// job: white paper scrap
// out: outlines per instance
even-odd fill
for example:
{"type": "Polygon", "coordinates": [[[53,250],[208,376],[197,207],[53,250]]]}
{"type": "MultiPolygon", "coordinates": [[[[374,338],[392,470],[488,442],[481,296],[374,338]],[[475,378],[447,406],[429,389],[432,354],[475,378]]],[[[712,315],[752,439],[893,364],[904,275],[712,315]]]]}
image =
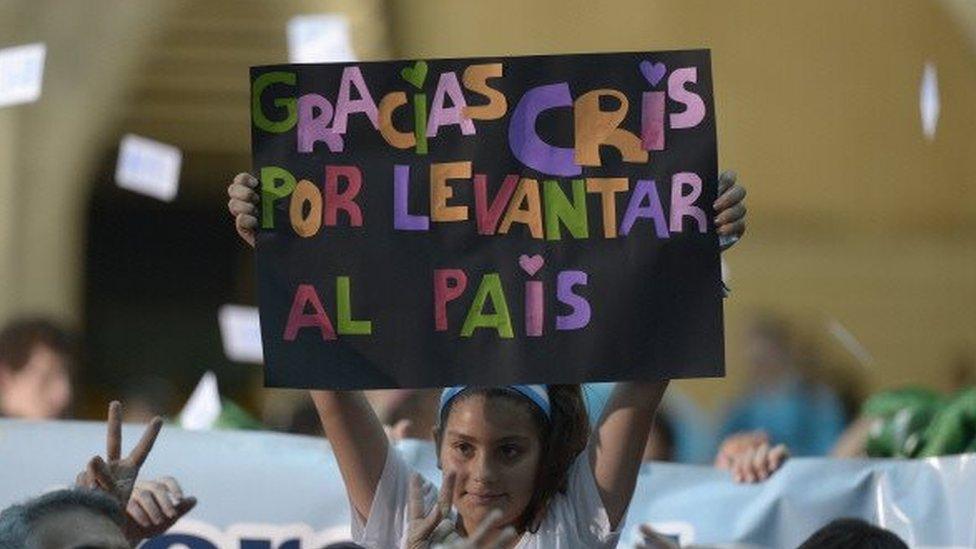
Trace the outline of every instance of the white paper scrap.
{"type": "Polygon", "coordinates": [[[940,113],[940,103],[937,72],[935,65],[930,62],[926,62],[924,66],[921,80],[919,98],[921,121],[923,133],[928,140],[934,140],[940,113]]]}
{"type": "Polygon", "coordinates": [[[42,43],[24,45],[0,49],[0,107],[11,105],[36,101],[41,96],[44,64],[46,52],[46,45],[42,43]]]}
{"type": "Polygon", "coordinates": [[[182,152],[177,147],[132,134],[127,134],[121,139],[115,177],[116,183],[120,187],[164,201],[171,201],[177,196],[182,158],[182,152]]]}
{"type": "Polygon", "coordinates": [[[207,430],[211,428],[218,418],[222,409],[216,377],[212,371],[207,371],[203,376],[187,401],[179,416],[179,423],[182,428],[190,430],[207,430]]]}
{"type": "Polygon", "coordinates": [[[298,63],[352,62],[357,61],[352,46],[350,27],[347,17],[340,15],[306,15],[293,17],[289,21],[287,27],[287,38],[290,63],[298,63]]]}
{"type": "Polygon", "coordinates": [[[239,305],[222,305],[218,312],[218,319],[224,351],[226,355],[231,361],[263,364],[263,352],[258,308],[239,305]]]}

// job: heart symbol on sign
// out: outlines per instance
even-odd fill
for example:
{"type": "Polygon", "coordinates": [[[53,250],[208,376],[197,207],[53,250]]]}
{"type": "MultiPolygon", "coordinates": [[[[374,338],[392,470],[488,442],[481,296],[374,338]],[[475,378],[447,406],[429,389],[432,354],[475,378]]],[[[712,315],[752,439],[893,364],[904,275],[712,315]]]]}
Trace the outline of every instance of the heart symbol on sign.
{"type": "Polygon", "coordinates": [[[418,89],[422,88],[427,75],[428,70],[427,63],[422,60],[415,62],[414,67],[406,67],[401,70],[401,75],[406,81],[410,83],[418,89]]]}
{"type": "Polygon", "coordinates": [[[667,72],[666,66],[662,62],[652,63],[649,61],[645,60],[640,63],[639,67],[641,72],[647,81],[653,86],[657,85],[667,72]]]}
{"type": "Polygon", "coordinates": [[[532,276],[541,269],[544,264],[544,259],[539,255],[528,256],[524,254],[519,257],[519,266],[530,276],[532,276]]]}

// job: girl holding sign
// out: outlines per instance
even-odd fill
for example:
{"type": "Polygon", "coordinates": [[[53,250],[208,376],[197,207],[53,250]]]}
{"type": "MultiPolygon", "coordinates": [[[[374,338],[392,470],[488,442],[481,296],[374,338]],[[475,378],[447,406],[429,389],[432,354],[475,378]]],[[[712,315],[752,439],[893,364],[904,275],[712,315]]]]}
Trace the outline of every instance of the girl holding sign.
{"type": "MultiPolygon", "coordinates": [[[[478,539],[521,549],[593,547],[616,547],[624,519],[637,479],[643,451],[656,410],[669,382],[619,382],[591,432],[579,385],[514,385],[490,388],[461,386],[444,389],[434,434],[439,464],[444,474],[440,498],[433,484],[416,476],[389,442],[380,421],[360,391],[310,391],[336,457],[352,508],[354,538],[364,546],[426,548],[433,542],[477,532],[478,539]],[[478,527],[484,524],[494,530],[486,536],[478,527]]],[[[732,245],[745,231],[744,189],[735,183],[735,173],[725,172],[719,178],[719,197],[714,205],[716,230],[732,245]]],[[[257,220],[257,180],[249,174],[239,174],[229,188],[229,209],[241,237],[253,246],[257,220]]]]}

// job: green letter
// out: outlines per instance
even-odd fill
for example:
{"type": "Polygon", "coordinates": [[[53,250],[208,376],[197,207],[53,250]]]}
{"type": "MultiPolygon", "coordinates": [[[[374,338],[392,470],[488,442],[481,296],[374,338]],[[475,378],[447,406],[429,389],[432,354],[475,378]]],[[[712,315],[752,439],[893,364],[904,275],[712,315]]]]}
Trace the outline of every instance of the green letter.
{"type": "Polygon", "coordinates": [[[289,130],[297,123],[297,102],[294,97],[276,98],[274,102],[275,107],[285,107],[288,113],[285,119],[277,122],[269,120],[265,115],[261,107],[261,95],[267,87],[275,83],[279,83],[296,86],[296,74],[288,72],[268,72],[257,77],[252,84],[251,102],[253,123],[259,128],[269,133],[283,133],[289,130]]]}
{"type": "Polygon", "coordinates": [[[262,219],[262,228],[269,229],[274,228],[274,202],[279,199],[287,196],[291,194],[295,188],[297,183],[293,175],[285,169],[274,166],[262,167],[260,172],[261,180],[261,197],[262,219]],[[275,181],[284,181],[279,187],[275,185],[275,181]]]}
{"type": "Polygon", "coordinates": [[[350,278],[347,276],[339,276],[336,280],[338,331],[339,335],[371,335],[371,321],[367,320],[351,320],[350,278]]]}
{"type": "Polygon", "coordinates": [[[502,338],[510,338],[514,336],[506,300],[501,285],[498,273],[488,273],[483,277],[463,325],[461,333],[462,337],[470,337],[475,329],[483,327],[496,329],[502,338]],[[486,300],[490,297],[495,314],[482,314],[486,300]]]}
{"type": "Polygon", "coordinates": [[[588,238],[588,228],[585,183],[583,179],[572,179],[573,204],[570,203],[556,180],[550,180],[544,181],[544,196],[546,236],[547,240],[561,240],[560,221],[564,224],[574,238],[583,239],[588,238]]]}

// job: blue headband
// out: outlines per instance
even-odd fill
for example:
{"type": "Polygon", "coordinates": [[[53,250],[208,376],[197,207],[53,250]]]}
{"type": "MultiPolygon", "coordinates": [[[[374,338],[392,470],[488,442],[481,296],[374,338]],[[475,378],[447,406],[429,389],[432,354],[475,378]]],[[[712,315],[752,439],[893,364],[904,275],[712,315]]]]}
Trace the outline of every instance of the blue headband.
{"type": "MultiPolygon", "coordinates": [[[[538,407],[545,415],[547,419],[551,419],[551,410],[548,392],[546,385],[508,385],[497,388],[512,393],[527,399],[538,407]]],[[[443,391],[440,399],[439,416],[443,414],[444,411],[454,398],[471,387],[467,386],[455,386],[446,388],[443,391]]]]}

